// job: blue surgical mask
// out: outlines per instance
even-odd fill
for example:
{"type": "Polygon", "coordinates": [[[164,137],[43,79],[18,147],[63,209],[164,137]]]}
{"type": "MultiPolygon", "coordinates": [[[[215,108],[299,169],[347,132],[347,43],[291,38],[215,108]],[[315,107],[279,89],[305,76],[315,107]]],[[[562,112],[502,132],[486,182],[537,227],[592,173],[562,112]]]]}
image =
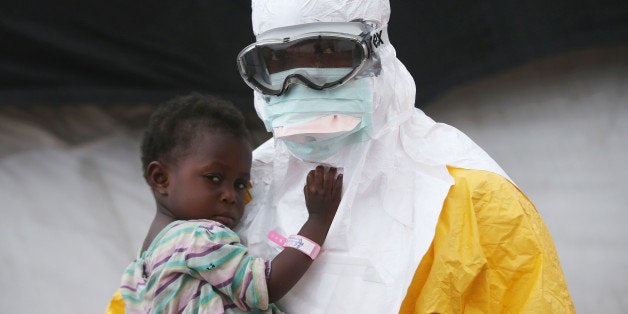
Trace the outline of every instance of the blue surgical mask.
{"type": "MultiPolygon", "coordinates": [[[[314,90],[302,85],[294,85],[284,94],[280,96],[270,96],[264,108],[264,122],[268,131],[281,127],[287,127],[312,121],[318,118],[331,115],[348,116],[359,118],[360,122],[351,130],[330,138],[326,138],[321,140],[314,137],[307,141],[291,141],[287,139],[278,139],[284,141],[289,150],[296,156],[306,161],[320,161],[332,156],[343,148],[351,144],[361,142],[370,139],[369,134],[372,122],[371,116],[372,112],[372,79],[367,77],[353,80],[340,87],[321,91],[314,90]]],[[[324,69],[330,71],[343,69],[324,69]]]]}

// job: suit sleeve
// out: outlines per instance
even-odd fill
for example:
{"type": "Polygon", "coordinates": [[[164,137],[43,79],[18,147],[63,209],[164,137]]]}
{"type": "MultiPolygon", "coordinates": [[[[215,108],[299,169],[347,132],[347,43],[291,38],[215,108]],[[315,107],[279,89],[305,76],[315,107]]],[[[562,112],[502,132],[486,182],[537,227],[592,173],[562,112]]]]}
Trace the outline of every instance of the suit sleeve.
{"type": "Polygon", "coordinates": [[[450,174],[456,179],[444,203],[432,244],[417,269],[402,305],[400,313],[574,313],[575,309],[568,291],[552,238],[534,206],[521,191],[506,179],[496,174],[484,171],[450,168],[450,174]]]}

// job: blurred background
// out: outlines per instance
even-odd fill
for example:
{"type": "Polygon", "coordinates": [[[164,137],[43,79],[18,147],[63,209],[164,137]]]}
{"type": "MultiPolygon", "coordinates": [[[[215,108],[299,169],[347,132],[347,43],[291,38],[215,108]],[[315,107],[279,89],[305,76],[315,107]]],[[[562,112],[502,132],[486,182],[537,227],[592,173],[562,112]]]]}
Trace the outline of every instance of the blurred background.
{"type": "MultiPolygon", "coordinates": [[[[147,117],[157,104],[173,96],[193,91],[215,94],[234,102],[245,114],[258,144],[270,137],[253,111],[251,90],[241,81],[234,60],[240,49],[254,41],[250,20],[250,2],[229,0],[169,2],[26,0],[0,3],[0,252],[0,305],[5,313],[102,313],[119,282],[122,270],[135,256],[155,211],[152,197],[141,176],[138,145],[147,117]]],[[[628,171],[624,164],[628,155],[628,2],[617,0],[500,1],[496,0],[444,1],[393,1],[389,35],[400,59],[412,74],[417,86],[416,106],[436,120],[453,125],[469,135],[493,157],[536,205],[552,234],[576,309],[581,313],[627,313],[628,219],[628,171]]]]}

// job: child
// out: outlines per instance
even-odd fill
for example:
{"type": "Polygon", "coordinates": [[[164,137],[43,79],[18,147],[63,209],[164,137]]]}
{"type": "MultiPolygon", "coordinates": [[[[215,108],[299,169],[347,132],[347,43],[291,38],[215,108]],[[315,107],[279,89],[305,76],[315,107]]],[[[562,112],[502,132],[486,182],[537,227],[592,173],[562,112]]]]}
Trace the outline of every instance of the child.
{"type": "Polygon", "coordinates": [[[272,303],[282,297],[301,277],[308,268],[325,238],[340,202],[342,187],[342,177],[334,167],[327,170],[321,166],[309,172],[304,190],[309,217],[297,235],[289,237],[284,250],[271,261],[249,256],[246,248],[232,230],[239,222],[244,209],[252,157],[250,137],[241,113],[230,103],[208,96],[192,94],[176,98],[164,104],[153,113],[142,143],[142,160],[145,179],[151,188],[156,202],[156,213],[138,257],[125,269],[120,290],[129,313],[237,313],[245,311],[276,313],[280,312],[272,303]]]}

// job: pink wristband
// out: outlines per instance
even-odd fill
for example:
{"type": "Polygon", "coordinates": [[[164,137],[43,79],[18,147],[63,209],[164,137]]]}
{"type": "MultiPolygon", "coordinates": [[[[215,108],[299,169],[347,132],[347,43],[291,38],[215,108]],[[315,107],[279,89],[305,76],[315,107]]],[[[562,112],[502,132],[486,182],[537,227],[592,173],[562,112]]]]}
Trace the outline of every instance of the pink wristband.
{"type": "Polygon", "coordinates": [[[320,251],[320,245],[304,236],[296,235],[291,235],[286,238],[280,234],[273,230],[271,230],[268,235],[268,238],[272,241],[283,247],[289,247],[294,248],[302,252],[307,255],[313,260],[315,259],[320,251]]]}

